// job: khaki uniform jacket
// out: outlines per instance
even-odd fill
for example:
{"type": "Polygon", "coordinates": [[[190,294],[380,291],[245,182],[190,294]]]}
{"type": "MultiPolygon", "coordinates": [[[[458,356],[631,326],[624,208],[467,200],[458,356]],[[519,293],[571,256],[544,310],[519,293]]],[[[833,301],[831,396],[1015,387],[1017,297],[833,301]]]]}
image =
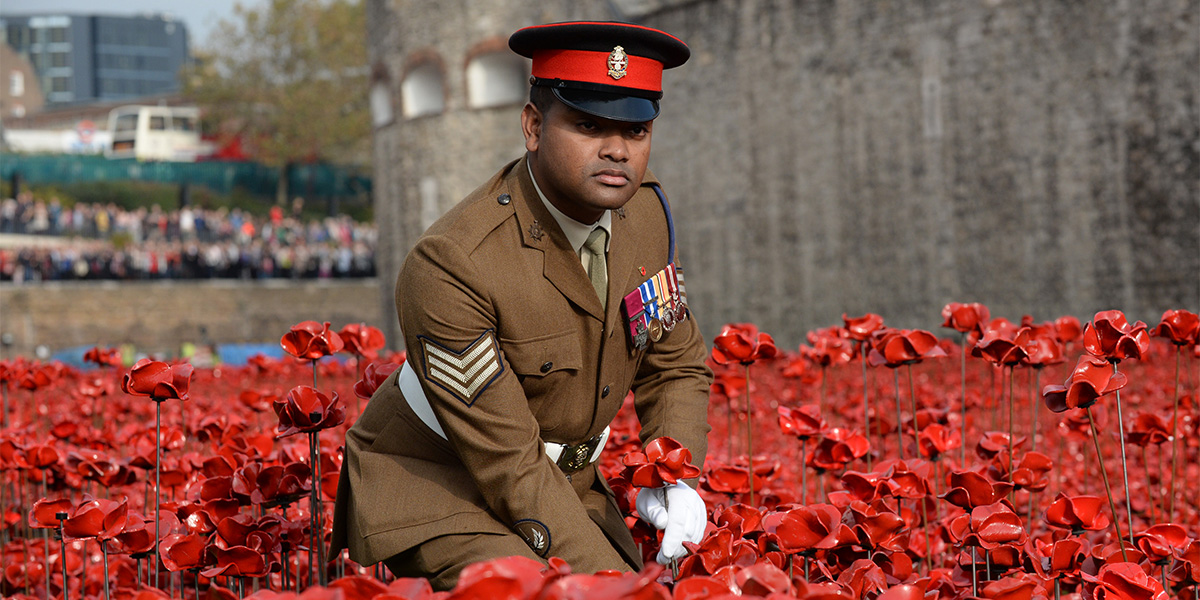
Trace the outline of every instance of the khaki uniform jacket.
{"type": "Polygon", "coordinates": [[[601,433],[618,411],[628,391],[633,388],[643,442],[665,435],[679,440],[701,464],[706,453],[706,407],[712,375],[704,363],[708,351],[692,317],[644,349],[635,351],[625,329],[621,299],[667,264],[668,226],[662,205],[649,185],[652,174],[620,213],[614,214],[608,258],[609,286],[606,311],[602,307],[578,257],[534,189],[524,158],[509,164],[430,227],[408,255],[396,283],[396,305],[410,360],[447,440],[420,422],[395,384],[399,371],[382,384],[348,434],[335,507],[331,557],[345,547],[357,563],[371,565],[440,535],[452,533],[511,533],[519,530],[538,555],[563,557],[577,572],[640,567],[640,558],[606,483],[593,465],[568,478],[545,453],[543,442],[576,443],[601,433]],[[452,379],[443,371],[458,365],[463,367],[452,379]],[[530,529],[549,538],[530,540],[530,529]]]}

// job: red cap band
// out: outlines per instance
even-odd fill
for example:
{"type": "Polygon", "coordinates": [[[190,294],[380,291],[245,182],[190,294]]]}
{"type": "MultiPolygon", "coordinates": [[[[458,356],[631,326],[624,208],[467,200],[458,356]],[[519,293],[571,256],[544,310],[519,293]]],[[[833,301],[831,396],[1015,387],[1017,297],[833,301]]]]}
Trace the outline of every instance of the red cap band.
{"type": "Polygon", "coordinates": [[[609,61],[611,53],[579,50],[538,50],[533,53],[531,74],[539,79],[557,79],[607,85],[647,91],[661,92],[663,64],[657,60],[631,55],[625,55],[627,62],[623,77],[613,78],[609,73],[609,61]]]}

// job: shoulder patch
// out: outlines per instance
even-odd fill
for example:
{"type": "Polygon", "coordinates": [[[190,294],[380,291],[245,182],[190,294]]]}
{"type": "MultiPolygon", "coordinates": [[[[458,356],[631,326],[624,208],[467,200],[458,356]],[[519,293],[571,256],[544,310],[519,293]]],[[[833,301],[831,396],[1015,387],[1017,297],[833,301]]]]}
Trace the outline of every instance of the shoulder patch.
{"type": "Polygon", "coordinates": [[[424,336],[418,336],[422,343],[425,380],[445,390],[468,406],[472,406],[480,394],[503,373],[504,369],[493,330],[488,329],[480,337],[459,352],[440,344],[424,336]]]}
{"type": "Polygon", "coordinates": [[[550,533],[544,524],[534,519],[524,519],[514,523],[513,528],[526,542],[535,553],[544,558],[549,552],[551,544],[550,533]]]}

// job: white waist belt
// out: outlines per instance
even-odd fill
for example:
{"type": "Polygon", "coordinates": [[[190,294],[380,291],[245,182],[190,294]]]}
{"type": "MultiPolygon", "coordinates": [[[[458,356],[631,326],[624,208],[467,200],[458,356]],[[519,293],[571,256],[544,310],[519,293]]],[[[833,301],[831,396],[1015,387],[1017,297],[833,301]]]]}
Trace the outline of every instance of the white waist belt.
{"type": "MultiPolygon", "coordinates": [[[[401,368],[400,374],[397,380],[397,384],[405,399],[419,419],[435,433],[444,439],[448,439],[443,429],[437,419],[414,370],[410,367],[410,362],[406,361],[401,368]]],[[[552,462],[558,463],[565,449],[570,445],[551,442],[545,442],[545,452],[552,462]]],[[[606,426],[600,437],[599,442],[589,458],[588,462],[593,463],[598,460],[610,434],[610,428],[606,426]]]]}

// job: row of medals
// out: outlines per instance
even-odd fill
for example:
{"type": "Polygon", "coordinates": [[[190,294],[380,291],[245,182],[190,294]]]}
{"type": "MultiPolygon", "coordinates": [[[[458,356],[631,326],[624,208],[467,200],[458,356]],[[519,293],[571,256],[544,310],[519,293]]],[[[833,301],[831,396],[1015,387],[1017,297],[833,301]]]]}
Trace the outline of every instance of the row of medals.
{"type": "Polygon", "coordinates": [[[639,319],[636,325],[636,334],[634,338],[634,343],[636,347],[640,348],[646,345],[647,341],[658,342],[664,333],[672,331],[676,325],[687,317],[687,308],[678,295],[673,295],[668,302],[657,301],[660,314],[660,318],[649,318],[649,324],[639,319]]]}

